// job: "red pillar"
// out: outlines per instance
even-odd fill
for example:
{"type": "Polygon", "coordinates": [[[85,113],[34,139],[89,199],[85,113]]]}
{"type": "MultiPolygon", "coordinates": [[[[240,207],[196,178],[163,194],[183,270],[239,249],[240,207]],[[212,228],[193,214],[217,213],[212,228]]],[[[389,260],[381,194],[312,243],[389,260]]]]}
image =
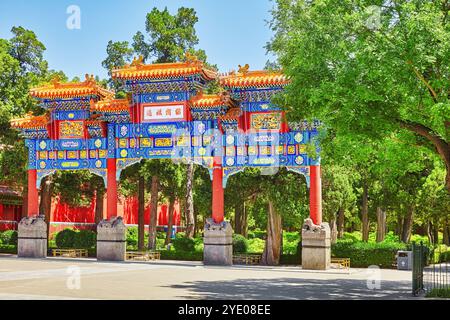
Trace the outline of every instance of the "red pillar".
{"type": "Polygon", "coordinates": [[[36,186],[37,182],[37,170],[35,169],[29,169],[28,172],[28,192],[27,197],[28,195],[27,202],[28,208],[27,213],[28,217],[39,215],[39,205],[38,190],[36,186]]]}
{"type": "Polygon", "coordinates": [[[212,218],[216,223],[220,223],[224,221],[224,199],[223,176],[223,169],[221,165],[215,160],[213,172],[212,189],[212,218]]]}
{"type": "Polygon", "coordinates": [[[116,217],[117,215],[118,194],[117,191],[116,168],[116,159],[110,157],[107,161],[107,219],[110,219],[112,217],[116,217]]]}
{"type": "Polygon", "coordinates": [[[322,222],[322,197],[321,174],[321,169],[320,165],[316,166],[311,166],[310,169],[310,217],[316,225],[320,225],[322,222]]]}

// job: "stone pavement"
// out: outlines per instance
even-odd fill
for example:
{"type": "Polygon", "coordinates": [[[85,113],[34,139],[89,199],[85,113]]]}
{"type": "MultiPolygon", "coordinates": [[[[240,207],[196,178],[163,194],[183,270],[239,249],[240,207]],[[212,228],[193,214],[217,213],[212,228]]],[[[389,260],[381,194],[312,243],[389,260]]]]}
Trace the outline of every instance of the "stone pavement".
{"type": "Polygon", "coordinates": [[[9,255],[0,255],[0,299],[36,299],[40,300],[53,299],[130,299],[134,300],[213,299],[247,300],[258,299],[416,299],[411,296],[411,271],[381,270],[381,288],[373,290],[368,288],[367,281],[371,276],[366,269],[318,271],[307,271],[297,267],[274,267],[252,266],[212,267],[196,262],[177,262],[173,261],[112,263],[98,262],[94,259],[77,259],[49,258],[40,260],[22,259],[9,255]]]}

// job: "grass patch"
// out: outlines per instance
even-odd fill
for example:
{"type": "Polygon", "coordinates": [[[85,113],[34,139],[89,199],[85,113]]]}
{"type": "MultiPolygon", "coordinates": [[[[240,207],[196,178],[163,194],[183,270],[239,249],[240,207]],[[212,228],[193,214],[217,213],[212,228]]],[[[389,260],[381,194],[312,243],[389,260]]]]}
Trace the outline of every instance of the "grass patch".
{"type": "Polygon", "coordinates": [[[428,293],[426,295],[427,298],[450,298],[450,287],[446,287],[448,288],[436,288],[432,290],[428,293]]]}

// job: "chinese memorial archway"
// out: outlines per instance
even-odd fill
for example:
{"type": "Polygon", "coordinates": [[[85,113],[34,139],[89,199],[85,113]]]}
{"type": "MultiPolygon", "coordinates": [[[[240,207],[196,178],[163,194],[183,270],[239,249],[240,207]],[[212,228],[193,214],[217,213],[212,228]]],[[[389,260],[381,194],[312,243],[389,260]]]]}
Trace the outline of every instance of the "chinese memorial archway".
{"type": "MultiPolygon", "coordinates": [[[[187,55],[186,62],[144,65],[141,59],[135,59],[131,65],[112,71],[113,80],[123,82],[128,94],[126,99],[115,99],[114,93],[99,86],[91,76],[86,75],[86,81],[79,83],[62,83],[56,78],[51,84],[31,90],[30,94],[37,99],[46,113],[40,116],[29,116],[11,121],[13,126],[20,129],[29,151],[28,164],[28,216],[38,215],[38,190],[42,179],[58,170],[87,170],[103,178],[107,191],[107,219],[117,216],[117,186],[122,170],[144,159],[168,159],[190,161],[208,169],[212,180],[212,225],[224,225],[224,193],[229,177],[249,167],[265,169],[282,167],[305,176],[310,192],[310,215],[314,225],[322,225],[320,158],[314,159],[308,156],[306,145],[315,142],[320,122],[286,123],[284,111],[271,102],[271,98],[288,84],[288,79],[281,73],[266,71],[249,71],[248,65],[235,72],[220,76],[194,57],[187,55]],[[219,94],[209,95],[204,93],[207,84],[217,79],[225,91],[219,94]]],[[[222,243],[210,243],[215,247],[231,245],[225,239],[222,243]]],[[[208,235],[205,230],[205,248],[208,235]]]]}

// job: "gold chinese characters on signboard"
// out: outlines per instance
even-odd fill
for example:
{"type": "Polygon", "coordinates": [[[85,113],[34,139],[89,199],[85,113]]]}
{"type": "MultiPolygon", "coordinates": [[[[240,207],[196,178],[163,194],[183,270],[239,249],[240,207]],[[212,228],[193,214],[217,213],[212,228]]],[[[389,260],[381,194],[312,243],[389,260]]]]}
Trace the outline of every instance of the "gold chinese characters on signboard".
{"type": "Polygon", "coordinates": [[[281,114],[279,113],[259,113],[257,114],[252,114],[251,117],[251,128],[257,130],[280,130],[281,126],[281,114]]]}
{"type": "Polygon", "coordinates": [[[84,132],[84,130],[83,121],[65,121],[60,123],[59,131],[60,133],[60,138],[63,139],[70,139],[83,138],[84,132]]]}

